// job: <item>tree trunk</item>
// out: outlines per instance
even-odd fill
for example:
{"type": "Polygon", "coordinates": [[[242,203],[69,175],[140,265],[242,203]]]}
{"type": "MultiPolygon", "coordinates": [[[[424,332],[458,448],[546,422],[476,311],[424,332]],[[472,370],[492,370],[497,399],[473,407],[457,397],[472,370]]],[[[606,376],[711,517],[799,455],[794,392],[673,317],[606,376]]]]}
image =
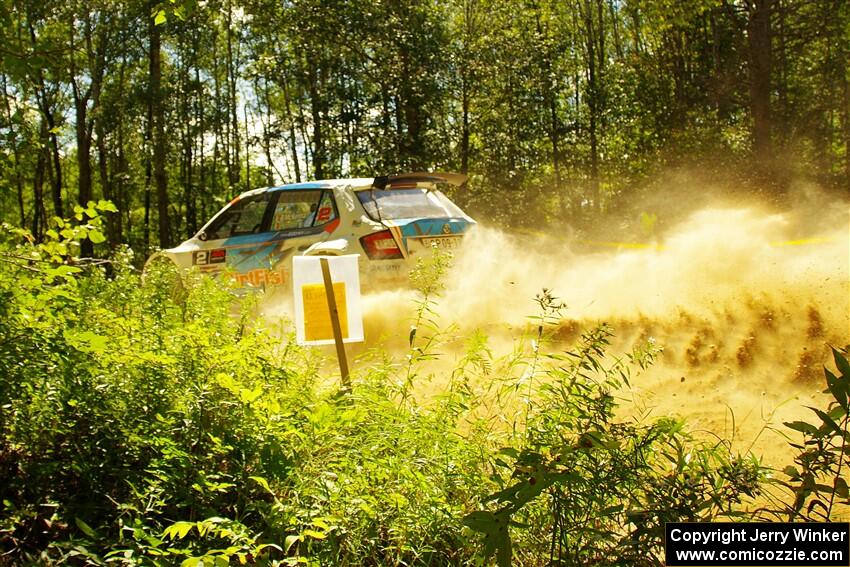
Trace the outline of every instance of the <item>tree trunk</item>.
{"type": "MultiPolygon", "coordinates": [[[[115,204],[118,209],[116,216],[116,232],[120,240],[123,241],[124,228],[123,219],[125,214],[127,221],[126,225],[128,238],[127,245],[133,245],[131,238],[133,234],[131,217],[132,199],[127,193],[126,183],[129,169],[125,151],[124,120],[119,120],[117,126],[117,164],[114,170],[114,174],[117,179],[115,197],[115,204]]],[[[124,91],[125,63],[127,62],[123,59],[119,74],[119,85],[122,93],[124,91]]]]}
{"type": "Polygon", "coordinates": [[[615,51],[618,60],[624,60],[624,53],[620,31],[620,16],[614,4],[614,0],[609,0],[608,3],[609,12],[611,17],[613,38],[615,51]]]}
{"type": "Polygon", "coordinates": [[[841,112],[841,126],[844,136],[844,189],[850,196],[850,81],[847,76],[848,72],[846,68],[842,73],[843,81],[843,96],[841,112]]]}
{"type": "Polygon", "coordinates": [[[63,181],[61,159],[55,123],[55,119],[49,106],[45,103],[43,111],[48,125],[48,131],[52,160],[52,171],[51,180],[52,182],[51,193],[54,211],[55,215],[61,218],[65,216],[63,201],[63,181]]]}
{"type": "Polygon", "coordinates": [[[461,144],[461,161],[460,172],[464,174],[468,174],[469,168],[470,138],[470,122],[469,118],[470,110],[470,100],[469,89],[466,77],[462,81],[462,121],[461,144]]]}
{"type": "MultiPolygon", "coordinates": [[[[548,44],[542,57],[542,74],[541,83],[543,90],[542,94],[549,114],[549,124],[548,133],[552,150],[552,162],[556,185],[555,191],[560,195],[562,184],[560,161],[560,127],[557,110],[557,98],[558,94],[553,83],[553,55],[548,44]]],[[[541,41],[545,41],[545,34],[540,16],[539,6],[535,3],[536,21],[536,32],[541,41]]]]}
{"type": "MultiPolygon", "coordinates": [[[[203,84],[200,78],[200,65],[196,61],[195,72],[195,81],[197,85],[197,89],[194,103],[198,126],[198,146],[196,152],[199,162],[197,193],[192,195],[193,207],[196,211],[196,219],[199,214],[201,221],[199,228],[207,221],[206,208],[206,175],[204,146],[205,124],[205,115],[204,111],[205,101],[202,99],[204,92],[203,84]],[[200,208],[195,204],[200,201],[200,208]]],[[[197,29],[194,39],[195,52],[198,51],[197,29]]]]}
{"type": "Polygon", "coordinates": [[[289,148],[291,153],[295,175],[296,182],[301,183],[301,173],[297,148],[295,125],[295,120],[291,108],[291,104],[288,85],[288,77],[284,75],[282,83],[284,98],[285,110],[288,124],[289,134],[289,148]]]}
{"type": "Polygon", "coordinates": [[[150,250],[150,223],[152,200],[152,193],[153,171],[152,161],[153,129],[152,123],[153,111],[153,101],[149,96],[147,108],[147,119],[145,125],[145,179],[143,205],[144,206],[143,229],[143,239],[144,253],[147,254],[150,250]]]}
{"type": "Polygon", "coordinates": [[[770,23],[773,0],[753,0],[747,23],[747,44],[749,64],[749,79],[750,103],[753,120],[753,150],[762,167],[769,167],[772,160],[771,119],[771,103],[770,96],[772,67],[771,28],[770,23]]]}
{"type": "MultiPolygon", "coordinates": [[[[115,204],[118,209],[118,213],[116,216],[116,234],[121,242],[124,238],[124,230],[123,215],[126,215],[127,221],[127,232],[128,238],[133,234],[132,229],[130,210],[132,209],[130,197],[126,194],[126,180],[129,168],[126,157],[124,146],[124,135],[123,126],[119,120],[118,131],[118,136],[117,165],[114,171],[116,175],[117,181],[115,185],[116,190],[114,195],[115,199],[115,204]]],[[[127,244],[132,244],[128,240],[127,244]]]]}
{"type": "Polygon", "coordinates": [[[313,168],[314,178],[318,180],[323,179],[324,175],[325,153],[321,109],[320,91],[318,71],[314,62],[311,60],[307,62],[307,76],[309,89],[310,99],[311,116],[313,128],[313,168]]]}
{"type": "Polygon", "coordinates": [[[251,189],[250,151],[250,147],[249,143],[250,141],[248,121],[248,109],[246,104],[243,108],[243,112],[245,139],[245,162],[246,168],[245,187],[246,191],[251,189]]]}
{"type": "MultiPolygon", "coordinates": [[[[93,187],[92,158],[91,154],[94,130],[97,120],[95,115],[100,105],[100,91],[107,63],[106,58],[107,46],[110,39],[110,24],[103,21],[99,24],[97,35],[98,42],[95,47],[91,16],[87,12],[84,17],[84,34],[82,38],[89,67],[84,71],[76,68],[73,54],[69,59],[69,75],[75,107],[75,124],[77,148],[78,180],[78,202],[80,207],[87,208],[89,203],[94,200],[93,187]],[[77,81],[81,74],[87,74],[90,82],[84,92],[77,81]],[[89,109],[89,101],[93,106],[89,109]]],[[[95,251],[91,239],[85,238],[80,243],[82,257],[92,257],[95,251]]],[[[75,29],[73,23],[70,28],[70,42],[71,52],[75,51],[75,29]]]]}
{"type": "Polygon", "coordinates": [[[551,93],[549,99],[550,123],[550,137],[552,148],[552,160],[557,188],[560,194],[562,183],[560,137],[560,122],[558,118],[557,111],[556,101],[554,93],[551,93]]]}
{"type": "MultiPolygon", "coordinates": [[[[305,179],[309,177],[308,173],[309,169],[309,165],[313,162],[313,147],[307,129],[307,120],[304,111],[304,104],[298,104],[296,101],[296,109],[298,113],[298,124],[297,124],[301,141],[301,147],[304,149],[305,169],[304,173],[305,179]]],[[[302,99],[299,95],[298,100],[302,99]]]]}
{"type": "Polygon", "coordinates": [[[626,9],[632,21],[631,29],[633,30],[633,39],[635,52],[641,55],[644,51],[644,43],[641,36],[642,24],[639,10],[639,6],[628,3],[626,9]]]}
{"type": "Polygon", "coordinates": [[[24,201],[23,184],[21,176],[21,172],[20,159],[17,136],[13,126],[13,118],[9,101],[9,95],[7,89],[7,78],[4,72],[3,77],[3,95],[7,121],[9,132],[9,140],[13,149],[13,164],[15,175],[14,175],[16,184],[21,228],[26,227],[26,214],[24,201]]]}
{"type": "Polygon", "coordinates": [[[584,15],[588,81],[588,91],[587,102],[589,114],[590,167],[590,184],[592,205],[595,211],[599,212],[601,208],[600,197],[598,141],[597,137],[599,102],[599,89],[597,73],[596,44],[596,35],[592,7],[589,0],[585,0],[586,13],[584,15]]]}
{"type": "Polygon", "coordinates": [[[160,30],[151,17],[150,26],[149,77],[150,83],[150,107],[153,130],[153,175],[156,187],[157,203],[159,222],[159,244],[161,248],[167,248],[170,243],[170,229],[168,203],[166,164],[166,143],[164,127],[164,108],[161,90],[161,41],[160,30]]]}
{"type": "Polygon", "coordinates": [[[180,104],[182,121],[181,136],[182,155],[181,164],[181,170],[183,189],[183,203],[185,207],[185,234],[187,238],[192,236],[197,230],[197,220],[194,197],[194,142],[192,136],[192,127],[193,109],[190,103],[190,65],[188,61],[187,47],[182,33],[179,43],[181,55],[180,80],[182,86],[180,90],[180,104]]]}
{"type": "MultiPolygon", "coordinates": [[[[104,199],[111,201],[115,204],[114,190],[111,178],[109,174],[108,167],[109,154],[105,142],[105,134],[102,126],[101,121],[97,121],[96,127],[97,133],[96,140],[100,181],[104,199]]],[[[121,242],[121,235],[119,231],[120,221],[120,211],[117,213],[108,213],[105,218],[106,234],[110,248],[116,248],[121,242]]]]}
{"type": "Polygon", "coordinates": [[[777,103],[775,111],[778,117],[774,118],[775,136],[778,140],[780,149],[784,147],[788,140],[789,130],[788,75],[788,31],[786,23],[787,8],[781,0],[777,0],[775,10],[778,16],[778,49],[775,73],[777,77],[777,103]]]}
{"type": "MultiPolygon", "coordinates": [[[[92,187],[91,146],[92,141],[88,129],[88,122],[87,118],[88,110],[87,98],[78,96],[75,91],[77,157],[78,173],[78,205],[86,209],[89,202],[93,200],[92,187]]],[[[82,257],[93,257],[93,243],[86,237],[80,241],[80,253],[82,257]]]]}
{"type": "Polygon", "coordinates": [[[393,159],[392,156],[393,152],[391,146],[388,142],[392,139],[392,117],[390,111],[390,96],[388,92],[388,88],[385,83],[381,83],[380,88],[382,107],[381,118],[382,134],[381,138],[382,158],[381,168],[385,171],[388,171],[393,159]]]}
{"type": "MultiPolygon", "coordinates": [[[[42,238],[43,231],[46,226],[46,214],[44,206],[43,191],[43,184],[48,163],[48,159],[46,149],[42,149],[38,151],[35,171],[33,178],[33,215],[31,227],[31,232],[35,239],[40,242],[42,238]]],[[[46,130],[46,123],[42,119],[42,130],[46,130]]]]}
{"type": "MultiPolygon", "coordinates": [[[[211,178],[211,194],[216,196],[220,194],[218,170],[219,163],[222,153],[224,154],[225,167],[227,171],[228,179],[230,178],[229,153],[227,146],[228,136],[227,131],[229,120],[221,121],[220,112],[212,112],[211,118],[212,122],[211,126],[214,136],[212,164],[209,169],[211,178]],[[224,133],[224,142],[222,142],[222,133],[224,133]]],[[[214,99],[214,109],[220,109],[222,102],[222,91],[219,67],[218,40],[218,34],[216,30],[212,44],[214,99]]],[[[233,196],[228,189],[227,199],[233,196]]]]}
{"type": "MultiPolygon", "coordinates": [[[[53,113],[52,105],[49,99],[42,69],[39,67],[36,77],[36,97],[42,113],[47,121],[47,131],[50,143],[53,169],[51,173],[51,179],[52,185],[51,192],[54,209],[54,215],[64,219],[63,197],[62,192],[63,187],[62,180],[62,171],[55,117],[53,113]]],[[[33,49],[38,45],[34,27],[28,18],[28,26],[33,49]]]]}
{"type": "Polygon", "coordinates": [[[403,144],[403,135],[404,129],[402,113],[402,105],[399,94],[397,91],[392,96],[392,101],[394,109],[394,116],[395,132],[394,141],[395,153],[391,157],[393,166],[401,165],[403,168],[406,164],[403,160],[404,153],[403,144]]]}
{"type": "Polygon", "coordinates": [[[232,188],[236,189],[239,185],[241,176],[240,171],[241,167],[240,156],[239,124],[237,108],[237,94],[235,64],[233,52],[232,9],[231,1],[227,2],[227,28],[226,32],[228,92],[228,105],[230,120],[230,129],[231,137],[229,141],[229,146],[232,151],[232,164],[228,168],[230,173],[229,182],[232,188]]]}
{"type": "Polygon", "coordinates": [[[414,171],[423,169],[423,149],[421,136],[422,124],[421,115],[422,97],[417,95],[417,91],[412,83],[417,75],[416,71],[411,68],[410,53],[402,49],[402,76],[411,78],[401,82],[399,95],[404,124],[402,141],[402,159],[404,167],[414,171]]]}
{"type": "Polygon", "coordinates": [[[255,79],[255,92],[263,94],[263,101],[265,109],[265,116],[262,122],[263,130],[263,140],[262,145],[267,164],[265,179],[266,186],[272,187],[274,183],[274,177],[273,172],[275,169],[272,159],[271,151],[272,139],[272,112],[269,91],[269,86],[268,77],[264,78],[264,87],[261,92],[259,81],[255,79]]]}
{"type": "Polygon", "coordinates": [[[515,190],[519,189],[520,181],[520,177],[517,166],[517,142],[519,138],[517,134],[517,114],[515,106],[517,99],[517,90],[513,71],[509,71],[507,79],[508,124],[507,158],[509,177],[508,184],[509,188],[515,190]]]}
{"type": "MultiPolygon", "coordinates": [[[[114,158],[110,184],[113,191],[112,197],[118,211],[114,216],[114,227],[116,243],[121,244],[124,239],[124,230],[123,215],[127,215],[127,236],[132,235],[130,220],[131,201],[126,194],[126,179],[129,168],[125,152],[124,121],[123,117],[117,121],[117,151],[114,158]]],[[[126,55],[123,55],[119,66],[118,79],[119,92],[125,92],[125,84],[127,64],[126,55]]]]}

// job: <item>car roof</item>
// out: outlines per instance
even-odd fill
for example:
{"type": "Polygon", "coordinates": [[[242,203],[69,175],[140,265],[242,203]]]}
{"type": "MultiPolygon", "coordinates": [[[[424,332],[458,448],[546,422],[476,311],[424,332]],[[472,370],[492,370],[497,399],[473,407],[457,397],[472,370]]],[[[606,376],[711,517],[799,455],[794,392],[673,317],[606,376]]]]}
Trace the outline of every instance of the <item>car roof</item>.
{"type": "Polygon", "coordinates": [[[368,187],[372,185],[374,178],[358,178],[338,179],[322,180],[290,184],[272,187],[268,188],[269,191],[283,191],[305,189],[330,188],[343,186],[364,187],[368,187]]]}
{"type": "Polygon", "coordinates": [[[260,194],[265,192],[288,191],[311,189],[325,189],[348,186],[357,189],[375,188],[382,189],[390,185],[398,184],[398,188],[419,187],[421,183],[431,187],[436,182],[446,182],[458,186],[468,178],[465,174],[443,173],[406,173],[388,176],[363,178],[331,179],[297,183],[254,189],[241,193],[238,198],[260,194]]]}
{"type": "Polygon", "coordinates": [[[268,192],[287,191],[292,191],[310,189],[325,189],[348,186],[359,187],[368,187],[372,185],[374,178],[350,178],[348,179],[334,179],[295,183],[269,187],[265,187],[254,189],[244,192],[239,195],[240,198],[268,192]]]}

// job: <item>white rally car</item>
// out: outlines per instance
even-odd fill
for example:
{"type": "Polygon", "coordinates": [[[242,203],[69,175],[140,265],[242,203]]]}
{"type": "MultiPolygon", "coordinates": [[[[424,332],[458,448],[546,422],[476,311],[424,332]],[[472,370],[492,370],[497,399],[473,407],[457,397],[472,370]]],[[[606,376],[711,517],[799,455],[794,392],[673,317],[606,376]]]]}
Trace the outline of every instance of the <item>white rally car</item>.
{"type": "Polygon", "coordinates": [[[231,275],[240,287],[251,288],[285,287],[291,283],[292,256],[360,254],[360,268],[362,283],[366,289],[404,283],[409,270],[417,259],[437,248],[457,248],[465,232],[475,225],[474,221],[437,189],[437,184],[446,183],[460,186],[466,179],[465,175],[446,173],[410,173],[376,178],[325,180],[251,190],[236,197],[210,220],[195,236],[175,247],[158,252],[149,259],[146,267],[156,262],[169,261],[182,269],[198,268],[202,273],[223,273],[231,275]]]}

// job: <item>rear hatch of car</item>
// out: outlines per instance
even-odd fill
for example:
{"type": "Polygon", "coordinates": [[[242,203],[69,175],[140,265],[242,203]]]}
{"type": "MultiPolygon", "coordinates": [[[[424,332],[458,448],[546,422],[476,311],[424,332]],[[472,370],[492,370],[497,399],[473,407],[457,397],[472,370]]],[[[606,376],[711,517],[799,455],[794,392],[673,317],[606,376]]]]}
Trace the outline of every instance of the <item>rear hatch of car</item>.
{"type": "MultiPolygon", "coordinates": [[[[370,218],[383,224],[392,235],[402,255],[406,258],[414,258],[436,248],[450,250],[459,248],[463,234],[476,223],[440,191],[426,187],[413,186],[387,189],[375,189],[359,191],[357,195],[366,212],[370,218]]],[[[374,242],[380,245],[380,239],[374,242]]]]}

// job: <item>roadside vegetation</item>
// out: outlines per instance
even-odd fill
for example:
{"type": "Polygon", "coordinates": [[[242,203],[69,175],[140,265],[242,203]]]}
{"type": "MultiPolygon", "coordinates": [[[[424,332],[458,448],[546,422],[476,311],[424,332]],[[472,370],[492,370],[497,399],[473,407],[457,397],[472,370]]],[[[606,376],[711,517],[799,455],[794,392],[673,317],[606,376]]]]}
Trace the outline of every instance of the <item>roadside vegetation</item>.
{"type": "Polygon", "coordinates": [[[548,352],[547,331],[562,306],[548,289],[538,295],[539,313],[532,314],[536,333],[509,359],[494,359],[483,336],[474,335],[438,394],[417,401],[415,385],[426,377],[422,368],[440,342],[439,321],[432,317],[445,257],[421,265],[415,279],[422,293],[409,356],[400,361],[380,352],[359,361],[351,393],[342,393],[321,372],[322,360],[312,351],[297,347],[288,332],[256,316],[254,300],[239,300],[218,280],[189,278],[178,294],[167,272],[155,272],[142,283],[127,251],[97,263],[76,261],[81,237],[98,241],[105,202],[76,210],[75,223],[55,222],[45,241],[37,244],[25,230],[3,227],[0,253],[0,564],[234,565],[467,565],[660,564],[664,521],[767,518],[830,519],[847,499],[849,367],[843,354],[835,350],[836,370],[825,372],[832,405],[815,410],[816,420],[787,424],[799,456],[783,471],[766,470],[755,456],[734,453],[726,440],[696,440],[683,422],[672,418],[622,419],[616,411],[633,375],[651,363],[658,349],[650,343],[630,353],[609,353],[610,327],[590,328],[568,352],[548,352]]]}

